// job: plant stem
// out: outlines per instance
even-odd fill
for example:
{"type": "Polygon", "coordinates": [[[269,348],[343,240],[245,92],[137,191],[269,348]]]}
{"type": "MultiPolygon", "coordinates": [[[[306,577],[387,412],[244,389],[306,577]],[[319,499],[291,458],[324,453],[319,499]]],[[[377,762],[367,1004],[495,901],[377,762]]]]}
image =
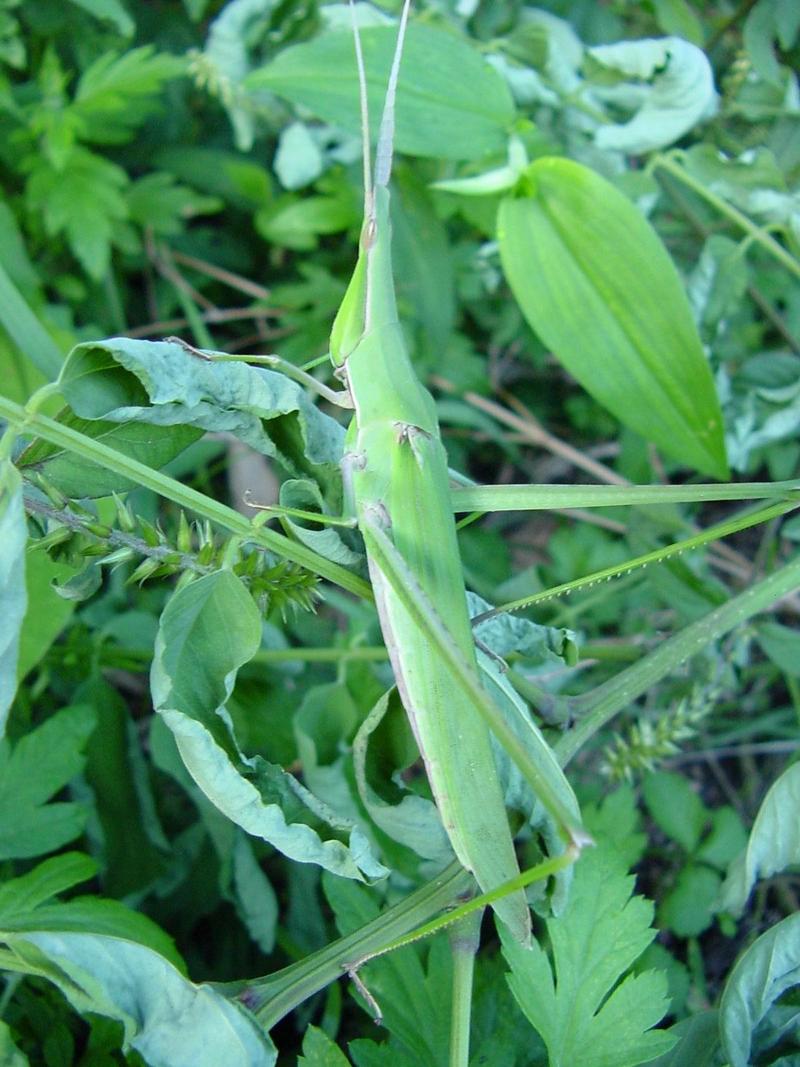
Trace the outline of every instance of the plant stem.
{"type": "Polygon", "coordinates": [[[449,1067],[469,1067],[470,1031],[474,967],[476,954],[480,943],[480,928],[483,915],[483,908],[455,923],[449,929],[449,937],[453,962],[453,973],[449,1067]]]}
{"type": "Polygon", "coordinates": [[[561,765],[565,767],[587,741],[613,718],[668,673],[716,639],[765,609],[800,585],[800,554],[782,568],[685,628],[661,644],[640,661],[594,689],[578,697],[564,698],[563,711],[572,716],[584,716],[576,726],[556,744],[555,751],[561,765]]]}
{"type": "Polygon", "coordinates": [[[658,155],[651,162],[650,169],[655,170],[660,168],[666,171],[680,181],[741,229],[747,233],[749,239],[758,244],[796,277],[800,277],[800,262],[767,232],[756,224],[747,216],[692,176],[672,155],[658,155]]]}
{"type": "Polygon", "coordinates": [[[180,506],[206,518],[246,541],[283,556],[364,599],[371,599],[372,593],[368,583],[339,565],[325,559],[302,544],[266,528],[256,528],[249,519],[227,506],[138,461],[44,415],[28,413],[23,407],[0,395],[0,416],[11,424],[108,469],[138,485],[150,489],[180,506]]]}

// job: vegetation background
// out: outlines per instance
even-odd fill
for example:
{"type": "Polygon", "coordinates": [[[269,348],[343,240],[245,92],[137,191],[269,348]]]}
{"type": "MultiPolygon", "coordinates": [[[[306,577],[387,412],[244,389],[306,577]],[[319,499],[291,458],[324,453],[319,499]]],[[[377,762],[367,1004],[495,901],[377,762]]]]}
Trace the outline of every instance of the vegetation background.
{"type": "MultiPolygon", "coordinates": [[[[394,701],[365,733],[364,721],[391,681],[373,608],[362,600],[363,562],[357,535],[290,523],[286,532],[331,566],[315,571],[268,540],[249,552],[243,496],[336,513],[342,413],[296,389],[256,400],[232,369],[215,397],[191,392],[206,372],[176,345],[154,351],[139,341],[178,335],[198,347],[237,354],[274,352],[297,366],[326,355],[331,324],[352,269],[362,214],[360,152],[347,5],[304,0],[0,0],[0,389],[8,422],[71,354],[61,398],[41,396],[38,411],[83,436],[83,455],[29,430],[0,448],[0,706],[11,709],[0,755],[1,1064],[91,1067],[127,1063],[367,1065],[447,1064],[451,957],[443,935],[371,963],[363,974],[385,1017],[377,1031],[364,995],[343,980],[316,992],[285,971],[291,1013],[274,1008],[278,987],[254,981],[311,956],[427,884],[448,857],[407,729],[394,701]],[[250,835],[208,801],[184,768],[166,721],[192,705],[227,709],[238,782],[257,783],[273,829],[250,835]],[[197,491],[183,497],[92,461],[91,442],[105,443],[197,491]],[[13,508],[22,471],[28,548],[13,508]],[[275,1051],[240,1003],[271,1025],[275,1051]]],[[[714,379],[732,481],[796,481],[800,459],[800,92],[796,78],[800,6],[785,0],[755,2],[435,0],[415,5],[415,24],[444,35],[439,92],[418,122],[400,120],[395,188],[395,274],[417,372],[433,389],[452,467],[483,483],[687,483],[721,471],[653,445],[603,402],[603,360],[564,370],[512,297],[498,242],[497,205],[528,160],[566,156],[606,179],[651,221],[679,271],[714,379]]],[[[776,589],[764,612],[712,639],[590,740],[569,771],[597,841],[560,916],[537,919],[541,948],[524,959],[485,923],[473,1004],[473,1064],[798,1064],[798,770],[800,662],[797,579],[776,589]]],[[[518,627],[487,629],[486,643],[509,659],[511,680],[536,706],[593,689],[796,557],[800,519],[776,513],[764,525],[528,609],[518,627]]],[[[732,504],[717,503],[497,514],[461,530],[466,583],[483,602],[500,603],[610,567],[730,517],[732,504]]],[[[393,5],[356,5],[364,29],[393,24],[393,5]]],[[[541,855],[529,828],[520,847],[529,864],[541,855]]]]}

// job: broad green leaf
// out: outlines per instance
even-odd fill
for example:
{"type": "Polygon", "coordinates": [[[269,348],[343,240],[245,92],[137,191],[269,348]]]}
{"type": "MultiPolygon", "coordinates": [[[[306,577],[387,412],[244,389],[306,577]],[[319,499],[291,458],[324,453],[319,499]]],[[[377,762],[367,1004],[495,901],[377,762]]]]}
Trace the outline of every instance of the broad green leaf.
{"type": "Polygon", "coordinates": [[[32,857],[58,848],[77,837],[83,830],[88,813],[83,804],[70,802],[46,803],[50,797],[70,781],[84,766],[83,750],[96,723],[96,711],[88,705],[77,705],[62,710],[18,740],[13,747],[7,739],[0,741],[0,859],[32,857]]]}
{"type": "Polygon", "coordinates": [[[543,158],[530,165],[517,197],[503,199],[497,220],[501,257],[510,285],[530,325],[580,383],[619,419],[683,463],[722,478],[727,477],[719,403],[679,277],[660,240],[638,209],[605,180],[581,165],[565,159],[543,158]]]}
{"type": "Polygon", "coordinates": [[[647,775],[643,782],[643,794],[650,814],[665,834],[681,845],[686,852],[691,853],[696,849],[703,831],[709,819],[709,813],[685,777],[677,773],[665,772],[656,772],[647,775]]]}
{"type": "Polygon", "coordinates": [[[679,872],[673,886],[663,895],[658,908],[658,922],[660,929],[668,928],[681,938],[697,937],[712,924],[714,916],[714,904],[719,890],[721,879],[717,872],[703,865],[688,862],[679,872]]]}
{"type": "Polygon", "coordinates": [[[29,1067],[29,1060],[17,1047],[14,1043],[10,1029],[5,1022],[0,1021],[0,1067],[29,1067]]]}
{"type": "Polygon", "coordinates": [[[651,925],[653,906],[641,897],[631,897],[634,879],[625,873],[615,850],[605,849],[602,843],[584,852],[577,864],[569,901],[562,915],[546,921],[554,962],[536,941],[529,951],[503,936],[503,951],[511,970],[508,980],[518,1004],[547,1045],[550,1067],[634,1067],[667,1050],[674,1042],[669,1035],[652,1029],[668,1010],[665,976],[653,971],[622,978],[656,934],[651,925]]]}
{"type": "Polygon", "coordinates": [[[781,84],[781,70],[774,52],[774,42],[777,41],[782,51],[788,52],[794,43],[800,30],[800,9],[794,4],[785,0],[759,0],[749,11],[743,28],[743,41],[754,68],[760,77],[769,82],[781,84]]]}
{"type": "MultiPolygon", "coordinates": [[[[397,96],[397,123],[396,146],[398,151],[412,155],[454,159],[475,159],[505,146],[507,132],[515,117],[511,96],[500,75],[488,65],[476,49],[454,35],[417,23],[408,28],[397,96]]],[[[356,134],[360,130],[359,100],[352,32],[330,31],[312,41],[283,50],[272,62],[248,76],[247,88],[269,90],[356,134]]],[[[390,26],[366,27],[361,34],[366,69],[372,131],[376,133],[397,30],[390,26]]]]}
{"type": "Polygon", "coordinates": [[[226,816],[249,833],[267,841],[284,854],[299,862],[315,863],[342,876],[356,879],[384,877],[386,870],[375,858],[363,833],[313,795],[292,776],[259,757],[246,757],[239,748],[225,704],[230,696],[238,669],[252,658],[261,641],[261,617],[242,582],[229,571],[219,571],[199,579],[174,594],[161,617],[151,675],[153,704],[173,733],[186,768],[209,800],[226,816]],[[325,840],[305,821],[310,817],[349,835],[349,847],[334,837],[325,840]]]}
{"type": "Polygon", "coordinates": [[[231,860],[231,885],[234,904],[241,919],[251,937],[265,955],[271,953],[275,946],[279,912],[279,904],[274,888],[256,859],[251,842],[243,832],[237,831],[234,836],[231,860]]]}
{"type": "Polygon", "coordinates": [[[337,477],[345,432],[339,424],[316,408],[299,385],[283,375],[239,362],[213,362],[196,356],[176,342],[153,342],[117,338],[78,345],[68,355],[61,378],[65,398],[78,416],[88,419],[147,422],[160,426],[193,426],[207,431],[231,433],[261,453],[276,457],[292,474],[337,477]]]}
{"type": "Polygon", "coordinates": [[[784,993],[800,984],[800,913],[795,913],[770,928],[745,950],[736,963],[727,980],[720,1002],[720,1031],[723,1049],[732,1067],[749,1067],[751,1047],[758,1040],[760,1024],[768,1023],[768,1016],[778,1000],[784,993]]]}
{"type": "Polygon", "coordinates": [[[794,763],[785,770],[773,784],[765,796],[755,820],[746,848],[731,865],[720,894],[720,908],[736,916],[741,915],[756,882],[800,863],[800,823],[796,815],[800,809],[800,763],[794,763]]]}
{"type": "MultiPolygon", "coordinates": [[[[192,426],[163,426],[137,422],[118,423],[100,419],[94,420],[79,418],[66,406],[58,415],[57,421],[63,425],[75,430],[155,469],[161,469],[177,455],[202,436],[203,431],[192,426]]],[[[117,473],[40,439],[34,441],[19,455],[18,464],[23,471],[31,468],[39,472],[68,498],[95,498],[136,488],[135,483],[117,473]]]]}
{"type": "Polygon", "coordinates": [[[98,1013],[123,1024],[125,1048],[134,1048],[151,1067],[254,1067],[274,1067],[277,1053],[268,1036],[245,1009],[206,985],[196,985],[188,980],[167,960],[143,945],[109,936],[66,932],[34,931],[12,935],[8,940],[12,951],[25,963],[56,984],[77,1011],[98,1013]]]}
{"type": "MultiPolygon", "coordinates": [[[[365,568],[365,555],[355,550],[358,544],[358,536],[352,531],[343,531],[341,527],[318,524],[287,518],[285,522],[297,539],[323,557],[346,567],[365,568]]],[[[280,485],[279,500],[280,506],[325,514],[331,514],[331,509],[327,507],[317,483],[308,479],[287,479],[280,485]]]]}
{"type": "Polygon", "coordinates": [[[0,460],[0,568],[0,601],[2,608],[0,615],[0,739],[4,733],[7,716],[16,692],[20,634],[27,606],[25,571],[27,528],[23,502],[22,481],[16,469],[9,460],[0,460]]]}
{"type": "Polygon", "coordinates": [[[321,175],[325,167],[323,152],[306,124],[295,121],[281,131],[273,166],[275,173],[284,189],[291,190],[301,189],[311,184],[321,175]]]}
{"type": "Polygon", "coordinates": [[[718,1061],[719,1036],[717,1011],[704,1011],[682,1020],[667,1031],[678,1042],[673,1049],[658,1058],[648,1062],[647,1067],[717,1067],[718,1061]]]}
{"type": "MultiPolygon", "coordinates": [[[[50,335],[45,329],[0,263],[0,323],[21,353],[30,360],[40,373],[50,380],[56,378],[62,365],[62,353],[50,335]]],[[[6,390],[4,382],[3,393],[7,396],[6,390]]]]}
{"type": "Polygon", "coordinates": [[[757,624],[756,631],[757,639],[762,649],[773,663],[783,671],[792,676],[800,676],[800,659],[797,654],[798,644],[798,635],[796,629],[770,621],[765,621],[757,624]]]}
{"type": "Polygon", "coordinates": [[[53,587],[53,583],[65,581],[76,573],[72,566],[52,561],[45,551],[34,547],[26,553],[25,574],[28,606],[20,633],[19,656],[17,675],[20,680],[39,662],[66,625],[73,613],[75,604],[61,597],[53,587]]]}
{"type": "Polygon", "coordinates": [[[445,229],[434,208],[430,193],[410,167],[396,168],[394,176],[395,194],[392,198],[392,252],[397,282],[397,296],[402,305],[408,305],[410,314],[404,315],[404,322],[412,321],[416,325],[414,351],[438,368],[441,364],[441,355],[449,343],[455,323],[456,299],[453,261],[445,229]]]}
{"type": "Polygon", "coordinates": [[[633,117],[626,124],[601,126],[594,135],[598,147],[633,154],[641,154],[672,144],[686,133],[700,120],[713,114],[717,102],[711,66],[701,48],[677,37],[622,42],[590,48],[589,56],[600,65],[631,78],[632,82],[594,91],[615,105],[635,109],[633,117]]]}
{"type": "Polygon", "coordinates": [[[302,1056],[298,1057],[297,1063],[298,1067],[349,1067],[350,1062],[323,1030],[311,1025],[306,1031],[303,1041],[302,1056]]]}
{"type": "MultiPolygon", "coordinates": [[[[403,789],[397,784],[407,761],[401,760],[404,765],[398,767],[391,721],[398,721],[400,730],[409,731],[407,718],[394,689],[382,696],[361,724],[353,743],[353,757],[356,780],[361,800],[375,824],[391,839],[413,850],[418,856],[442,866],[453,859],[452,849],[433,800],[403,789]],[[379,730],[389,714],[388,729],[379,730]],[[387,771],[390,765],[393,771],[391,778],[387,771]]],[[[419,758],[415,745],[411,761],[419,758]]]]}

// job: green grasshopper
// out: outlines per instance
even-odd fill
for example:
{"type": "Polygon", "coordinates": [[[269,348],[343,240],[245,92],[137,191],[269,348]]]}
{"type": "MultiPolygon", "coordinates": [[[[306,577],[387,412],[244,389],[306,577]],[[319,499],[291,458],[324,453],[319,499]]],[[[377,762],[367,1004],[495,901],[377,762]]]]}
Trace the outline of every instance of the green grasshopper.
{"type": "MultiPolygon", "coordinates": [[[[576,853],[590,840],[580,826],[577,809],[562,798],[571,794],[548,750],[532,754],[509,726],[480,682],[451,503],[448,470],[433,399],[414,373],[398,318],[392,271],[389,180],[392,166],[395,97],[410,0],[404,2],[380,127],[373,180],[371,172],[365,72],[357,24],[353,23],[360,84],[364,154],[365,211],[357,264],[331,332],[331,360],[353,404],[354,415],[347,435],[343,465],[346,506],[355,515],[364,540],[381,627],[403,703],[423,757],[433,794],[456,855],[486,893],[520,875],[490,740],[490,728],[508,750],[559,827],[567,845],[576,853]]],[[[530,938],[530,913],[524,893],[519,889],[491,903],[496,913],[522,943],[530,938]]]]}

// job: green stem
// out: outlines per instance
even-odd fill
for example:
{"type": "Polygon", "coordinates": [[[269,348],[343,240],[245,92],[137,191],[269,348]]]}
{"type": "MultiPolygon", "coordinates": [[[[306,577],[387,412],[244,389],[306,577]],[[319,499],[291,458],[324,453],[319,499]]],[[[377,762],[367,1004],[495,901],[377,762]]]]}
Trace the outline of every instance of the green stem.
{"type": "Polygon", "coordinates": [[[471,876],[455,861],[434,880],[384,912],[371,922],[325,947],[311,956],[265,978],[238,984],[235,991],[239,999],[253,1010],[264,1027],[268,1030],[299,1004],[347,972],[349,960],[359,960],[381,954],[386,944],[415,930],[432,915],[436,915],[475,884],[471,876]]]}
{"type": "Polygon", "coordinates": [[[305,546],[269,529],[254,527],[249,519],[232,509],[152,468],[44,415],[31,414],[19,405],[0,395],[0,416],[19,429],[23,427],[29,432],[112,471],[140,486],[150,489],[180,506],[206,518],[244,540],[281,555],[362,598],[371,599],[371,588],[367,582],[338,565],[325,559],[305,546]]]}
{"type": "Polygon", "coordinates": [[[479,512],[520,511],[704,502],[728,500],[755,500],[800,493],[800,479],[773,483],[763,482],[721,484],[631,486],[606,485],[523,484],[482,486],[475,485],[451,487],[451,495],[454,512],[479,512]]]}
{"type": "Polygon", "coordinates": [[[449,937],[453,962],[453,972],[449,1067],[469,1067],[470,1031],[475,960],[480,941],[480,929],[484,909],[480,909],[449,927],[449,937]]]}
{"type": "Polygon", "coordinates": [[[749,239],[756,243],[794,275],[800,278],[800,262],[761,227],[756,224],[747,216],[695,178],[671,155],[658,155],[650,163],[651,171],[660,168],[666,171],[711,205],[721,214],[747,233],[749,239]]]}
{"type": "Polygon", "coordinates": [[[571,716],[583,716],[576,726],[555,745],[556,754],[562,766],[566,766],[581,748],[618,713],[628,707],[660,679],[709,644],[800,586],[800,554],[794,560],[662,643],[640,661],[594,689],[578,697],[564,698],[563,712],[571,716]]]}

